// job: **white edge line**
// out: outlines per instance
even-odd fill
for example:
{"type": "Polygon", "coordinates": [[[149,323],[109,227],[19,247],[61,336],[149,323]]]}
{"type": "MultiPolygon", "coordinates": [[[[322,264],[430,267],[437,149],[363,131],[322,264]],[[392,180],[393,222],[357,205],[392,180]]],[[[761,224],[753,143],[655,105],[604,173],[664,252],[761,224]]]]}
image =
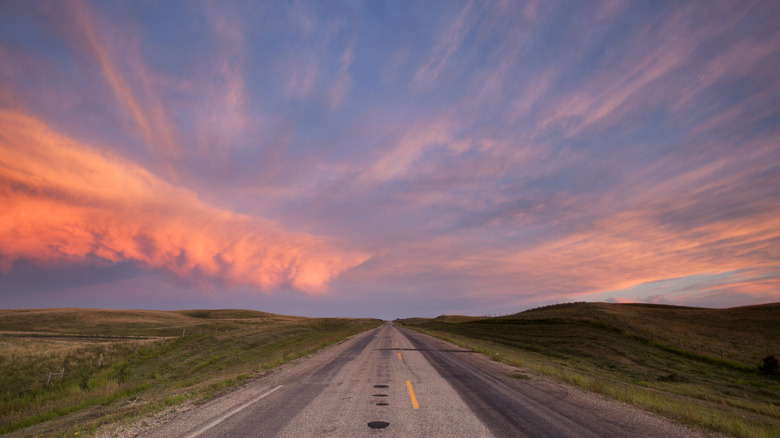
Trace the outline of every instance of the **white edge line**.
{"type": "Polygon", "coordinates": [[[284,385],[280,385],[276,387],[259,396],[231,411],[191,434],[186,436],[186,438],[192,438],[196,437],[204,432],[209,429],[213,427],[242,410],[258,401],[276,391],[284,385]]]}

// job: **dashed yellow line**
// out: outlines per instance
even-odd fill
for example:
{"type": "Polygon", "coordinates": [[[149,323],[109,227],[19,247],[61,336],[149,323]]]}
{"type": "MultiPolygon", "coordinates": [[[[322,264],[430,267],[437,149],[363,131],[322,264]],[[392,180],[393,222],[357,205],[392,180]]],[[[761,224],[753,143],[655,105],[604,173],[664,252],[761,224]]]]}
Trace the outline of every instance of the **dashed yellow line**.
{"type": "Polygon", "coordinates": [[[398,347],[398,343],[396,341],[395,343],[395,347],[398,347]]]}
{"type": "Polygon", "coordinates": [[[402,357],[400,352],[397,353],[398,355],[399,360],[402,360],[402,357]]]}
{"type": "Polygon", "coordinates": [[[406,383],[410,397],[412,404],[413,409],[417,410],[418,408],[419,410],[419,405],[414,392],[412,385],[410,381],[406,381],[406,383]]]}

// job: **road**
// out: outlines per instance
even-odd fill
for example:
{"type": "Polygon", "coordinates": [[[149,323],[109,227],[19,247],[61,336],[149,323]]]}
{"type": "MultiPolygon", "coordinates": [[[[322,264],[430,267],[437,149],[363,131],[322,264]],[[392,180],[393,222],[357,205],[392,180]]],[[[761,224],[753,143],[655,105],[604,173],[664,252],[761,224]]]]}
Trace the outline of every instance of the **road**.
{"type": "Polygon", "coordinates": [[[649,413],[542,379],[520,380],[509,376],[511,368],[491,360],[482,355],[387,322],[379,328],[360,334],[244,386],[238,390],[182,414],[144,435],[150,437],[210,438],[247,436],[270,437],[368,437],[375,436],[398,437],[679,437],[704,436],[649,413]]]}

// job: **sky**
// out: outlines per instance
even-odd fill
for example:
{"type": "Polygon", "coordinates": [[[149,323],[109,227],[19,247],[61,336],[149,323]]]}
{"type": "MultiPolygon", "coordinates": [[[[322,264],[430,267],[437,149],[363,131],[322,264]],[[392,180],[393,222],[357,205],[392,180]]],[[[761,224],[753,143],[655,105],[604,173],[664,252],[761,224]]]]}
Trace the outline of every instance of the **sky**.
{"type": "Polygon", "coordinates": [[[283,1],[79,1],[7,0],[0,2],[0,308],[86,307],[151,309],[244,308],[306,316],[403,317],[447,314],[500,315],[554,303],[577,301],[638,302],[722,308],[780,301],[780,25],[780,1],[283,1]]]}

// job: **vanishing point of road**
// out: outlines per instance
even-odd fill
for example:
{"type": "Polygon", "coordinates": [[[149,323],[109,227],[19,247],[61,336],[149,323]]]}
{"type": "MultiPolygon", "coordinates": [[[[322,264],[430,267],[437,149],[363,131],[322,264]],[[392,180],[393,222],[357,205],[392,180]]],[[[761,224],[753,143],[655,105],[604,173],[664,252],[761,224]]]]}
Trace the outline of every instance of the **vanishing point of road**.
{"type": "Polygon", "coordinates": [[[510,377],[512,368],[489,359],[482,355],[387,322],[379,328],[357,335],[254,381],[233,392],[186,412],[144,435],[150,437],[220,438],[240,437],[423,437],[687,437],[704,435],[644,411],[542,379],[521,380],[510,377]]]}

